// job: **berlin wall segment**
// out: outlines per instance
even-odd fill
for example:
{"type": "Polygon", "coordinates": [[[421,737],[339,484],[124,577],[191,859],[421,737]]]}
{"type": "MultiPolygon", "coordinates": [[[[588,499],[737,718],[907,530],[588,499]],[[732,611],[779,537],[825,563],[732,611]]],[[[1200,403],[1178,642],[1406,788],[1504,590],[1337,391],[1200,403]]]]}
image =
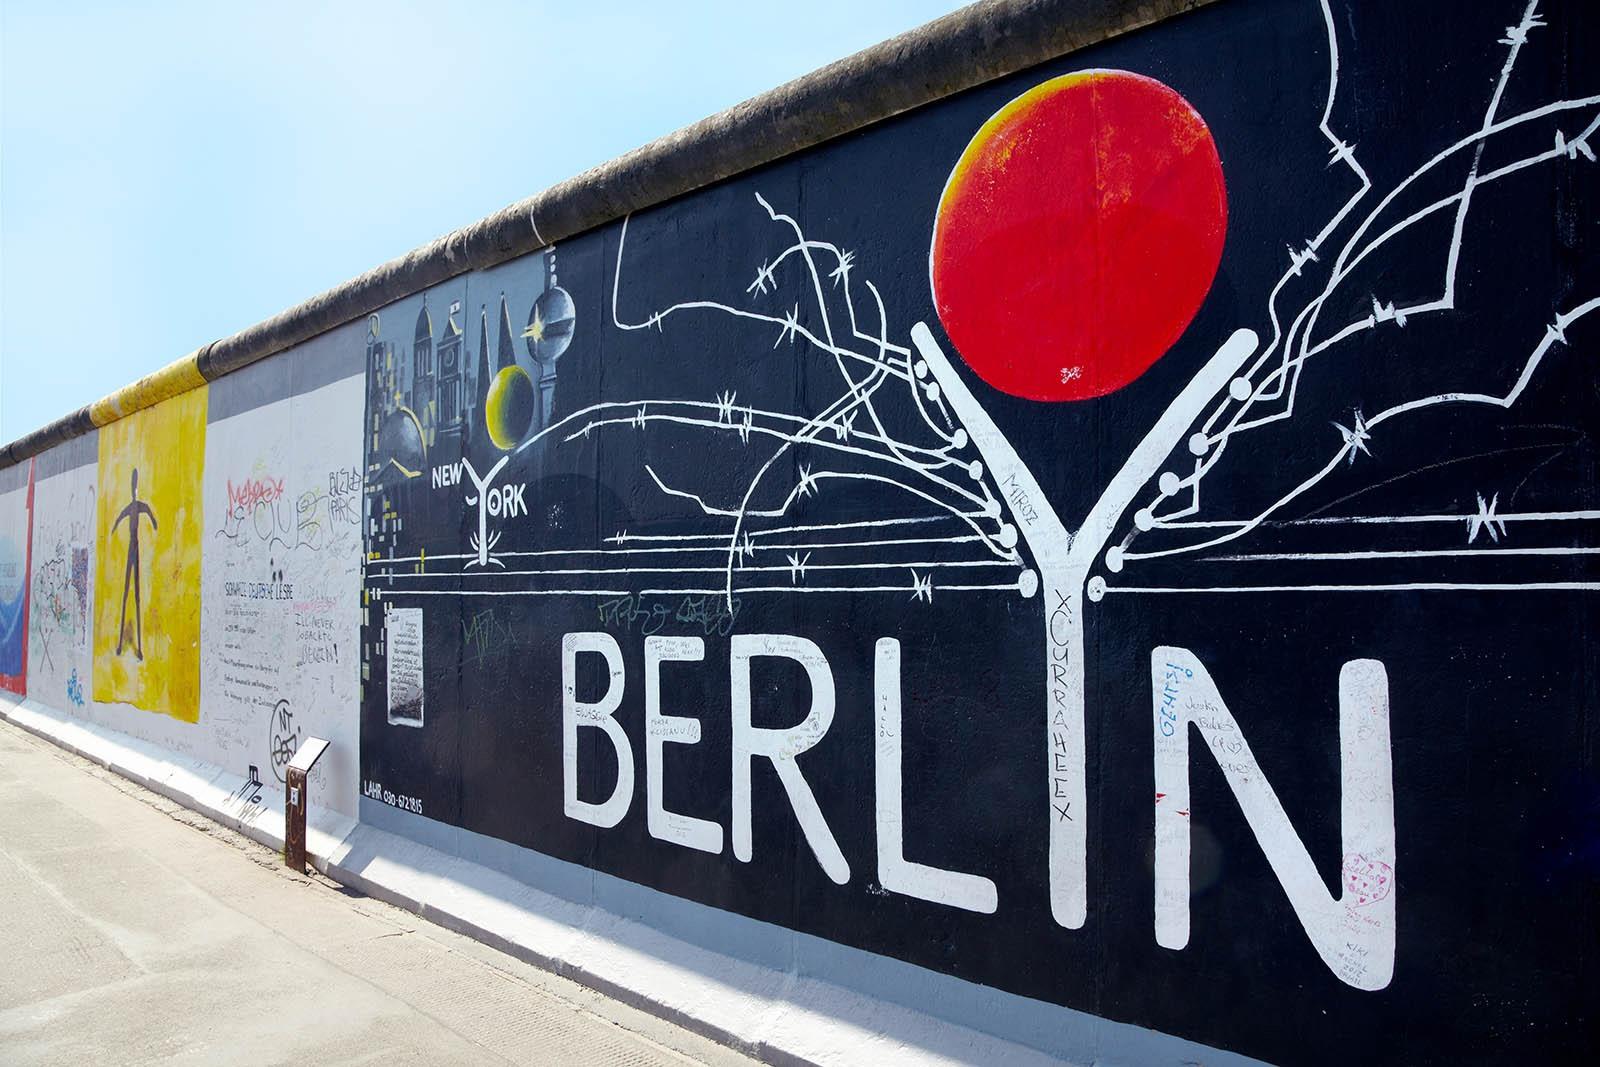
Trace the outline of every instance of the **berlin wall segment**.
{"type": "Polygon", "coordinates": [[[405,299],[368,318],[103,428],[83,457],[0,470],[0,684],[245,776],[239,806],[269,801],[296,738],[337,736],[316,794],[348,814],[363,797],[683,897],[978,983],[1276,1061],[1578,1058],[1596,1043],[1593,954],[1574,942],[1595,925],[1597,447],[1600,262],[1594,250],[1600,13],[1578,0],[1395,6],[1358,0],[1238,0],[1049,62],[405,299]]]}
{"type": "Polygon", "coordinates": [[[370,321],[362,777],[368,797],[684,896],[988,984],[1275,1059],[1333,1059],[1359,1034],[1399,1060],[1479,1052],[1508,1001],[1552,1052],[1592,1029],[1564,931],[1593,924],[1592,875],[1560,865],[1563,819],[1503,775],[1593,790],[1593,766],[1573,747],[1594,717],[1592,481],[1594,253],[1573,225],[1591,216],[1599,84],[1579,84],[1595,18],[1582,5],[1491,5],[1468,13],[1314,1],[1225,5],[992,84],[398,304],[370,321]],[[1522,728],[1545,702],[1564,710],[1533,734],[1522,728]]]}

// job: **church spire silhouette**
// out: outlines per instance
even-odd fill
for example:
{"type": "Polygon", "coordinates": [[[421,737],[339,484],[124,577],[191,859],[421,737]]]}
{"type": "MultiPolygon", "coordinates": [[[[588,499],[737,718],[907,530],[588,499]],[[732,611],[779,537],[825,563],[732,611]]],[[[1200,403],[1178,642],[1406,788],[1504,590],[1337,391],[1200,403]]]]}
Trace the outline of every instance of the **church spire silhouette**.
{"type": "Polygon", "coordinates": [[[515,348],[506,295],[502,291],[500,299],[500,321],[497,352],[497,371],[515,365],[515,348]]]}

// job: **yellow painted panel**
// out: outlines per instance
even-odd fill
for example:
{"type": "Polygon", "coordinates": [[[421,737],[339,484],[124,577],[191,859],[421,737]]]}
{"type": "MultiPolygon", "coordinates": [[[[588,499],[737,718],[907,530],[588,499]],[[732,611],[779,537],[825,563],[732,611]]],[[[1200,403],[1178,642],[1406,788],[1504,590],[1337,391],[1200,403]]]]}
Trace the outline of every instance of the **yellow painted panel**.
{"type": "Polygon", "coordinates": [[[203,385],[114,422],[100,430],[97,498],[93,696],[97,701],[122,702],[189,722],[199,721],[200,595],[202,526],[201,500],[208,392],[203,385]]]}

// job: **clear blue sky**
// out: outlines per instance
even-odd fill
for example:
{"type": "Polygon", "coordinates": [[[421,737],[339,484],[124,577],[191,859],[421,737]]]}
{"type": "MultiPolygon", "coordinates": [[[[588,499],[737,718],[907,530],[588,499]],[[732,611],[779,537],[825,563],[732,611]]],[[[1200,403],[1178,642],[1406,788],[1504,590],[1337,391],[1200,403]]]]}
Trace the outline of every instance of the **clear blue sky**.
{"type": "Polygon", "coordinates": [[[957,0],[808,0],[802,7],[768,3],[619,0],[569,2],[197,3],[126,4],[9,0],[0,4],[0,445],[221,336],[225,336],[546,186],[840,57],[962,6],[957,0]]]}

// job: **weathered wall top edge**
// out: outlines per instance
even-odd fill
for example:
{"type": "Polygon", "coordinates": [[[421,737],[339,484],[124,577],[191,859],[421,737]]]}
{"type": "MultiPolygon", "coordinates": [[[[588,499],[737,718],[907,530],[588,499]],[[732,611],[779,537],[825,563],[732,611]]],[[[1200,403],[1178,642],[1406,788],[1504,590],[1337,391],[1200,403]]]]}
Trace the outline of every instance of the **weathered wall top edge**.
{"type": "Polygon", "coordinates": [[[1216,0],[982,0],[955,12],[835,62],[550,187],[228,337],[213,342],[129,386],[0,447],[0,470],[180,392],[257,362],[455,276],[500,263],[962,91],[1210,3],[1216,0]]]}

